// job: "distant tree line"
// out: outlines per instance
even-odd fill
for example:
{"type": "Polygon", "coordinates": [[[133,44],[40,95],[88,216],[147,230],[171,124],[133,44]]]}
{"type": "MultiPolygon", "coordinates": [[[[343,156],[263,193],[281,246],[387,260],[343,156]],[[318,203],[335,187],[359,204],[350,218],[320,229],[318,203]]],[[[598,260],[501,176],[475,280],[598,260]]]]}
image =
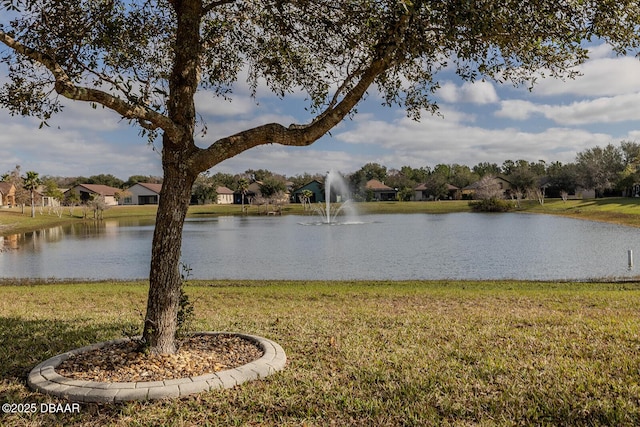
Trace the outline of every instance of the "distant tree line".
{"type": "MultiPolygon", "coordinates": [[[[609,144],[604,148],[597,146],[578,153],[574,162],[564,164],[558,161],[548,163],[542,160],[533,162],[521,159],[517,160],[507,159],[501,163],[481,162],[473,166],[455,163],[419,167],[403,166],[398,169],[390,169],[378,163],[367,163],[354,172],[343,175],[351,186],[353,199],[361,201],[371,200],[365,184],[373,178],[398,191],[398,200],[409,201],[414,197],[414,188],[424,183],[427,192],[435,200],[451,197],[450,185],[461,189],[479,181],[486,176],[500,176],[512,183],[514,198],[533,197],[565,197],[580,188],[594,190],[597,197],[619,195],[636,196],[640,182],[640,145],[636,142],[622,141],[617,145],[609,144]]],[[[325,175],[306,173],[288,177],[264,169],[254,170],[250,169],[241,174],[229,174],[221,173],[201,175],[194,186],[194,193],[205,194],[204,188],[208,188],[210,200],[215,194],[215,187],[224,186],[235,191],[240,191],[243,183],[260,182],[262,194],[271,194],[279,190],[284,190],[287,181],[294,190],[307,184],[314,179],[323,182],[325,175]]],[[[455,197],[463,198],[460,191],[455,197]]]]}
{"type": "MultiPolygon", "coordinates": [[[[481,162],[471,167],[457,163],[418,167],[404,166],[398,169],[390,169],[377,163],[367,163],[356,171],[343,175],[351,187],[353,199],[361,201],[371,200],[365,184],[374,178],[397,190],[399,201],[410,201],[414,196],[414,189],[423,183],[427,193],[435,200],[451,197],[450,185],[461,189],[479,181],[484,177],[501,176],[511,183],[513,191],[512,196],[518,200],[525,197],[564,197],[575,192],[578,188],[595,190],[596,197],[615,196],[640,196],[640,143],[622,140],[618,145],[610,144],[604,147],[597,146],[577,153],[574,163],[517,160],[507,159],[501,163],[481,162]]],[[[249,184],[258,183],[262,197],[279,199],[287,188],[298,189],[314,180],[324,182],[325,175],[305,173],[293,176],[286,176],[264,169],[249,169],[242,173],[236,174],[205,172],[198,177],[192,189],[194,199],[200,201],[215,200],[217,188],[222,186],[239,193],[246,193],[249,184]]],[[[35,190],[41,188],[45,195],[60,200],[64,199],[61,190],[80,184],[100,184],[124,190],[137,183],[162,183],[162,178],[156,176],[132,175],[125,181],[111,174],[101,174],[85,177],[40,176],[35,172],[21,173],[20,166],[0,176],[2,181],[12,182],[16,189],[15,199],[18,206],[35,205],[35,190]]],[[[69,204],[79,204],[79,201],[67,200],[69,204]]],[[[454,198],[462,198],[461,193],[454,194],[454,198]]]]}
{"type": "Polygon", "coordinates": [[[426,184],[427,191],[436,199],[448,197],[449,191],[448,185],[463,188],[481,180],[484,176],[502,176],[510,182],[516,192],[526,195],[542,189],[547,197],[561,197],[565,194],[575,192],[577,188],[594,189],[597,197],[618,195],[629,196],[637,196],[637,184],[640,184],[640,145],[636,142],[622,141],[617,145],[609,144],[604,148],[597,146],[578,153],[574,162],[569,163],[519,160],[505,160],[500,166],[496,163],[482,162],[471,167],[459,164],[438,164],[434,167],[413,168],[409,166],[389,170],[385,167],[376,163],[369,163],[349,176],[352,187],[361,198],[366,198],[364,184],[370,179],[377,179],[398,190],[399,200],[410,200],[413,195],[413,189],[420,184],[426,184]]]}

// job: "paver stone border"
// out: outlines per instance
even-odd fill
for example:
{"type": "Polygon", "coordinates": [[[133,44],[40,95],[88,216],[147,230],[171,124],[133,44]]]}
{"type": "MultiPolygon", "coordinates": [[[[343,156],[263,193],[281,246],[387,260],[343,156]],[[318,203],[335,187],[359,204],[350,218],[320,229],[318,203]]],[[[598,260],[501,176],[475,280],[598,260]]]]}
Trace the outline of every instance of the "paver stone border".
{"type": "Polygon", "coordinates": [[[111,403],[138,400],[151,400],[165,398],[182,397],[197,393],[213,390],[231,388],[248,381],[264,378],[283,369],[286,363],[286,355],[282,347],[273,341],[259,336],[229,332],[198,332],[193,335],[232,335],[251,341],[261,348],[264,353],[262,357],[247,364],[235,368],[198,376],[160,381],[138,382],[116,382],[110,383],[79,380],[63,377],[55,371],[56,367],[71,356],[98,349],[110,345],[130,341],[129,337],[90,345],[57,355],[41,363],[31,370],[28,376],[28,385],[37,391],[66,399],[75,402],[88,402],[111,403]]]}

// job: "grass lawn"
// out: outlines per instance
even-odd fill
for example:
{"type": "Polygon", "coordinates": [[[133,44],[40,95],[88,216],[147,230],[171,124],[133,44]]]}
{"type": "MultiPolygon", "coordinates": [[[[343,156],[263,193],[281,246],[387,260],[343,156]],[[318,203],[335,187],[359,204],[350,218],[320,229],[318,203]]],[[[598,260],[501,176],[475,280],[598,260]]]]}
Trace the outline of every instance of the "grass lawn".
{"type": "MultiPolygon", "coordinates": [[[[286,350],[289,361],[285,370],[264,380],[248,383],[234,389],[204,393],[186,399],[112,405],[83,404],[79,414],[0,414],[0,426],[78,425],[102,426],[209,425],[217,426],[240,425],[317,426],[336,425],[640,425],[640,285],[636,283],[426,282],[194,282],[186,288],[196,308],[197,330],[230,330],[259,335],[275,340],[286,350]]],[[[36,364],[56,354],[91,343],[121,337],[123,330],[140,324],[146,298],[145,283],[102,283],[6,284],[0,287],[0,403],[62,402],[30,391],[26,386],[26,375],[36,364]]]]}
{"type": "Polygon", "coordinates": [[[80,218],[69,216],[67,212],[61,218],[55,215],[41,214],[37,213],[35,218],[31,218],[30,208],[26,206],[24,215],[20,208],[13,208],[9,209],[5,208],[0,209],[0,236],[12,234],[23,233],[65,224],[74,221],[80,220],[80,218]]]}

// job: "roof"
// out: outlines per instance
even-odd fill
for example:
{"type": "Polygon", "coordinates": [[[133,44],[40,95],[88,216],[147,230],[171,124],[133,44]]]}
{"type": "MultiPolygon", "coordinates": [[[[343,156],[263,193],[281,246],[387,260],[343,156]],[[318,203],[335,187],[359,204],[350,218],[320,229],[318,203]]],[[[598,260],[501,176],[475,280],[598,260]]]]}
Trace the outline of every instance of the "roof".
{"type": "Polygon", "coordinates": [[[96,184],[79,184],[72,188],[81,187],[89,191],[87,192],[98,194],[102,196],[114,196],[120,189],[112,187],[106,185],[96,184]]]}
{"type": "Polygon", "coordinates": [[[0,193],[7,195],[11,192],[12,188],[13,188],[15,192],[15,187],[12,183],[8,182],[0,182],[0,193]]]}
{"type": "Polygon", "coordinates": [[[313,180],[305,184],[296,190],[295,189],[294,194],[299,193],[307,189],[309,189],[313,188],[317,190],[321,189],[323,185],[321,182],[316,179],[313,180]]]}
{"type": "Polygon", "coordinates": [[[394,191],[396,190],[386,185],[380,181],[375,179],[372,179],[366,182],[366,189],[368,189],[376,191],[394,191]]]}
{"type": "Polygon", "coordinates": [[[480,181],[477,181],[467,186],[463,187],[463,190],[475,190],[479,188],[480,186],[480,181]]]}
{"type": "Polygon", "coordinates": [[[260,193],[260,187],[262,183],[261,181],[256,181],[252,183],[247,187],[247,191],[250,193],[260,193]]]}
{"type": "Polygon", "coordinates": [[[223,194],[234,194],[234,192],[227,187],[223,186],[218,186],[216,189],[216,193],[220,195],[223,194]]]}
{"type": "Polygon", "coordinates": [[[139,182],[137,184],[151,191],[159,194],[160,193],[162,188],[162,184],[149,183],[145,183],[139,182]]]}
{"type": "MultiPolygon", "coordinates": [[[[424,191],[427,190],[427,185],[426,183],[422,183],[415,187],[414,190],[420,191],[424,191]]],[[[450,184],[446,184],[446,187],[448,191],[454,191],[459,190],[459,188],[455,186],[450,184]]]]}
{"type": "MultiPolygon", "coordinates": [[[[473,183],[463,188],[463,190],[475,190],[479,188],[481,184],[481,180],[473,183]]],[[[504,177],[502,176],[496,176],[492,177],[494,181],[503,181],[511,185],[511,182],[504,177]]]]}

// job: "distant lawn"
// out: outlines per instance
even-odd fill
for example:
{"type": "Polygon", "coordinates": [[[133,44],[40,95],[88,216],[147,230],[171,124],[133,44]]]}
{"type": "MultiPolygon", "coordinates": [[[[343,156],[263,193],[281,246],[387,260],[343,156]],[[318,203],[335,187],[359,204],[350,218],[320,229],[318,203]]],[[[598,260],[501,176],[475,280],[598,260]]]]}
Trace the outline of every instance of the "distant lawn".
{"type": "MultiPolygon", "coordinates": [[[[177,425],[356,426],[445,425],[600,425],[627,426],[640,425],[640,315],[640,286],[636,283],[422,282],[235,282],[198,282],[186,287],[198,315],[196,329],[238,331],[265,336],[281,344],[289,356],[287,369],[271,377],[230,390],[205,393],[187,399],[115,405],[82,405],[80,414],[0,414],[1,426],[48,425],[126,426],[177,425]]],[[[30,391],[25,384],[26,375],[37,363],[56,354],[94,342],[121,337],[123,329],[139,326],[147,292],[143,283],[101,283],[0,285],[0,394],[2,403],[61,402],[30,391]]]]}
{"type": "Polygon", "coordinates": [[[640,227],[640,199],[636,198],[623,198],[611,198],[580,200],[569,200],[565,202],[557,199],[546,200],[544,206],[532,201],[527,201],[525,205],[525,210],[529,212],[559,215],[580,219],[592,220],[615,223],[637,227],[640,227]]]}
{"type": "Polygon", "coordinates": [[[447,200],[445,201],[440,201],[400,202],[365,202],[357,203],[358,212],[365,214],[409,213],[421,213],[436,214],[460,212],[471,212],[468,201],[464,200],[447,200]]]}
{"type": "MultiPolygon", "coordinates": [[[[51,214],[41,214],[38,210],[35,218],[31,218],[30,208],[26,207],[23,214],[21,208],[13,208],[9,209],[5,208],[0,209],[0,235],[22,233],[35,230],[52,227],[68,223],[80,219],[77,217],[73,217],[68,214],[67,209],[61,217],[51,214]]],[[[79,216],[79,210],[77,210],[79,216]]]]}

